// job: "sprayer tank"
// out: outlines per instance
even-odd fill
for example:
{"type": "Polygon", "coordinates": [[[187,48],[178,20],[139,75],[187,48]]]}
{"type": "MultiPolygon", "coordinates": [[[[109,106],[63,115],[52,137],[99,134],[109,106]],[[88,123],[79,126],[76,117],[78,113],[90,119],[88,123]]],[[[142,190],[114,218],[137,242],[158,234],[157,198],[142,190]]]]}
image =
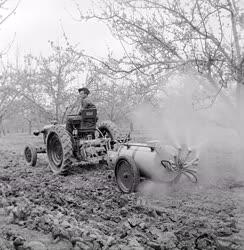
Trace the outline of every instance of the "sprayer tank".
{"type": "Polygon", "coordinates": [[[170,160],[168,155],[166,151],[162,150],[162,148],[158,146],[151,146],[150,144],[140,143],[130,143],[122,145],[118,151],[118,157],[123,156],[132,158],[135,162],[140,172],[141,176],[144,176],[149,177],[155,179],[162,179],[162,176],[168,175],[169,174],[167,169],[162,165],[161,161],[164,160],[170,160]]]}

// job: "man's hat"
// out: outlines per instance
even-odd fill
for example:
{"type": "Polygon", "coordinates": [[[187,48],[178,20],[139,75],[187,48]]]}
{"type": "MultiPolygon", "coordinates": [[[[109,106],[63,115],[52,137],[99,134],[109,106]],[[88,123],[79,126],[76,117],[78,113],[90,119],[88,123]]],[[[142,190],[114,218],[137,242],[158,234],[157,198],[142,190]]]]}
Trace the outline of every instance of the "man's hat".
{"type": "Polygon", "coordinates": [[[84,91],[85,94],[89,95],[90,93],[89,89],[85,87],[81,87],[83,88],[79,88],[78,90],[79,94],[81,91],[84,91]]]}

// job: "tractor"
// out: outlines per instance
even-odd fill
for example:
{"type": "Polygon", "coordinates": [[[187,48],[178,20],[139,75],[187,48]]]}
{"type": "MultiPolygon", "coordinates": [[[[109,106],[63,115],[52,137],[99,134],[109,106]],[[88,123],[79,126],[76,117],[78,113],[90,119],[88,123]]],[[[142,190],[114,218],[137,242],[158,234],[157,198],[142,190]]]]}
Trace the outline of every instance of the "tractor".
{"type": "Polygon", "coordinates": [[[177,148],[166,145],[161,145],[159,141],[151,141],[144,143],[133,142],[130,137],[130,132],[124,137],[114,122],[108,121],[104,121],[97,125],[97,111],[94,107],[93,109],[84,109],[80,115],[69,115],[68,118],[72,123],[73,129],[72,134],[66,130],[66,125],[54,123],[45,126],[42,130],[34,132],[35,137],[43,133],[44,146],[36,147],[32,145],[26,145],[24,151],[24,155],[27,165],[31,166],[35,166],[37,162],[37,154],[42,153],[46,153],[48,158],[49,166],[54,174],[62,174],[67,173],[71,166],[75,164],[82,166],[88,164],[106,164],[113,167],[117,184],[120,190],[125,193],[135,192],[141,180],[147,178],[162,182],[174,183],[183,175],[193,182],[197,182],[196,170],[195,168],[198,164],[199,159],[195,150],[189,149],[185,144],[177,148]]]}

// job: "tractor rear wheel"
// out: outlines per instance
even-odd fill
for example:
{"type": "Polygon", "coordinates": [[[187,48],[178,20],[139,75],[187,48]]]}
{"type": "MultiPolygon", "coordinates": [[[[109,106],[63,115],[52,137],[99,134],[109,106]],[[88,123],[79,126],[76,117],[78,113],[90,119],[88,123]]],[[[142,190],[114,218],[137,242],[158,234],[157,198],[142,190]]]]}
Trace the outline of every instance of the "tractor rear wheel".
{"type": "Polygon", "coordinates": [[[112,141],[117,140],[121,137],[121,132],[117,126],[117,125],[110,121],[102,121],[98,126],[98,130],[100,134],[100,136],[103,136],[111,139],[112,141]]]}
{"type": "Polygon", "coordinates": [[[27,145],[24,150],[24,157],[28,166],[35,166],[37,161],[37,151],[35,147],[31,145],[27,145]]]}
{"type": "Polygon", "coordinates": [[[110,138],[110,143],[109,148],[113,150],[115,148],[114,145],[115,145],[117,141],[121,140],[122,136],[121,136],[122,134],[120,130],[119,129],[116,124],[110,121],[103,121],[98,125],[97,130],[99,133],[98,137],[101,138],[101,137],[110,138]]]}
{"type": "Polygon", "coordinates": [[[119,157],[116,162],[115,167],[115,178],[118,186],[120,190],[124,193],[130,193],[136,191],[138,184],[139,186],[140,178],[140,173],[138,168],[136,165],[135,161],[130,157],[119,157]]]}
{"type": "Polygon", "coordinates": [[[73,151],[71,137],[69,133],[63,126],[59,125],[54,125],[50,130],[47,136],[47,154],[49,162],[49,166],[53,173],[58,174],[64,174],[72,164],[71,158],[73,154],[73,151]]]}

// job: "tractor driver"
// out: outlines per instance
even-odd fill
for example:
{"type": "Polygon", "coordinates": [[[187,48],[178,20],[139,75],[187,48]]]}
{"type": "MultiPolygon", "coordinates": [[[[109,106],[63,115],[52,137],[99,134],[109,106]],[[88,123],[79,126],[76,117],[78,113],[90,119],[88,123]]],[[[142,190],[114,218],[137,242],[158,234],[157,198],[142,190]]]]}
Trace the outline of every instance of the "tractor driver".
{"type": "MultiPolygon", "coordinates": [[[[85,87],[81,87],[83,88],[79,88],[78,90],[80,98],[79,99],[79,110],[78,115],[80,115],[84,109],[92,109],[96,108],[96,106],[88,100],[87,99],[87,98],[90,93],[89,89],[85,87]]],[[[66,127],[67,131],[69,131],[72,135],[73,128],[72,123],[70,119],[67,119],[66,123],[66,127]]]]}

